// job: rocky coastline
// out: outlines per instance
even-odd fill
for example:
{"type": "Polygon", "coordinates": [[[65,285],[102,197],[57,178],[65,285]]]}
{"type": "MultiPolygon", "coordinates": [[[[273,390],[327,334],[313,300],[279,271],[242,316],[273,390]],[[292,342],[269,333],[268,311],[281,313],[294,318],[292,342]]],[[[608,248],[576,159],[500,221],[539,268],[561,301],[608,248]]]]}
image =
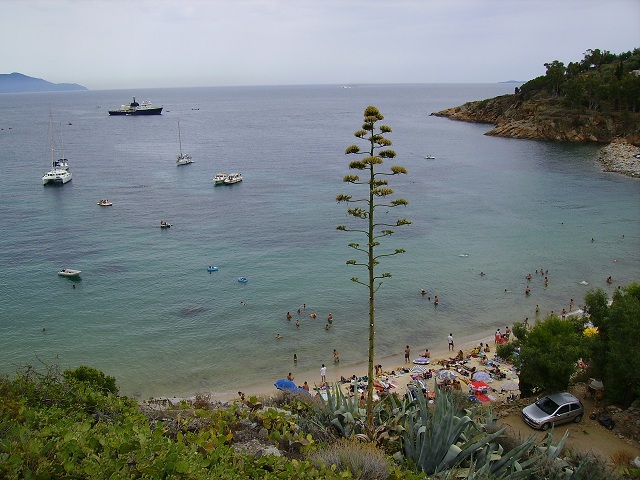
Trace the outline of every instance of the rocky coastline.
{"type": "Polygon", "coordinates": [[[432,113],[431,115],[459,121],[492,124],[493,128],[485,135],[521,139],[573,142],[586,142],[606,144],[599,152],[598,159],[604,167],[605,171],[620,173],[634,178],[640,178],[640,158],[635,157],[640,151],[640,115],[634,114],[624,119],[596,112],[575,111],[567,110],[556,100],[541,97],[524,101],[517,95],[505,95],[479,101],[468,102],[463,105],[432,113]]]}
{"type": "Polygon", "coordinates": [[[622,139],[617,138],[611,143],[600,150],[598,156],[598,160],[603,166],[605,171],[619,173],[635,178],[640,178],[640,158],[634,155],[640,155],[640,149],[622,139]]]}

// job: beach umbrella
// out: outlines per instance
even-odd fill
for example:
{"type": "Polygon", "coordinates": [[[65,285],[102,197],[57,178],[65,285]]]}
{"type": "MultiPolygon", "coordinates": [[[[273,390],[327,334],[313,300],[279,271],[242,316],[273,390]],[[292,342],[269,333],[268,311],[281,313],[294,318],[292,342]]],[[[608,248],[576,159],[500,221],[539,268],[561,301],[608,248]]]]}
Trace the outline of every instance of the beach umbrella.
{"type": "Polygon", "coordinates": [[[439,381],[444,381],[448,380],[452,381],[456,379],[457,375],[454,371],[444,369],[442,370],[441,370],[437,373],[436,378],[439,381]]]}
{"type": "Polygon", "coordinates": [[[469,384],[472,389],[478,391],[485,391],[489,388],[488,384],[482,381],[474,381],[476,382],[472,382],[469,384]]]}
{"type": "Polygon", "coordinates": [[[500,386],[502,390],[507,391],[514,391],[519,390],[519,384],[516,382],[509,380],[502,382],[500,386]]]}
{"type": "Polygon", "coordinates": [[[410,373],[414,373],[421,374],[425,373],[427,370],[426,368],[420,365],[414,365],[409,371],[410,373]]]}
{"type": "Polygon", "coordinates": [[[277,389],[291,393],[303,393],[311,396],[311,393],[305,389],[298,387],[294,382],[287,379],[279,379],[274,384],[277,389]]]}
{"type": "Polygon", "coordinates": [[[414,364],[425,365],[430,363],[430,359],[426,357],[419,357],[413,360],[413,362],[414,364]]]}
{"type": "Polygon", "coordinates": [[[489,380],[491,377],[489,373],[483,371],[479,371],[474,373],[472,379],[478,381],[484,381],[482,382],[489,380]]]}
{"type": "Polygon", "coordinates": [[[590,387],[595,390],[602,390],[604,387],[603,383],[601,380],[597,379],[591,379],[590,383],[589,384],[590,387]]]}
{"type": "Polygon", "coordinates": [[[297,386],[294,382],[287,379],[282,379],[278,380],[274,383],[275,387],[279,390],[294,392],[298,390],[297,386]]]}

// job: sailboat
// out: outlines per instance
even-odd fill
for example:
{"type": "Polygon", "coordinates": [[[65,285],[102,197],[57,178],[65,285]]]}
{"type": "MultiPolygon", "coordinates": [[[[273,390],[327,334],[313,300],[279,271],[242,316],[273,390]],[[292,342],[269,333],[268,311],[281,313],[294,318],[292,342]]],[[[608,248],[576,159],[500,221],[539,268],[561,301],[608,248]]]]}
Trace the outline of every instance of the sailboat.
{"type": "Polygon", "coordinates": [[[72,174],[69,170],[68,160],[63,156],[57,160],[55,157],[55,147],[53,127],[53,117],[50,109],[49,120],[49,133],[50,141],[51,163],[51,170],[44,174],[42,178],[43,185],[63,185],[72,180],[72,174]]]}
{"type": "Polygon", "coordinates": [[[178,122],[178,128],[179,138],[180,152],[177,158],[176,162],[177,166],[193,163],[193,160],[191,156],[187,154],[182,152],[181,137],[179,120],[178,122]]]}

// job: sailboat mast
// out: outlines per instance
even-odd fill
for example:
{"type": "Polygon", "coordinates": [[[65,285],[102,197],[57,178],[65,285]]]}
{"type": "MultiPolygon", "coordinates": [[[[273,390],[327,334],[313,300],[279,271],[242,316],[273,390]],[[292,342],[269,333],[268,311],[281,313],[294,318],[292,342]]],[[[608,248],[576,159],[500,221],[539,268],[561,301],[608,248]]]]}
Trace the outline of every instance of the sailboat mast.
{"type": "Polygon", "coordinates": [[[53,168],[55,164],[55,149],[54,145],[53,128],[53,120],[51,110],[50,108],[49,123],[49,128],[50,144],[51,160],[51,164],[53,168]]]}

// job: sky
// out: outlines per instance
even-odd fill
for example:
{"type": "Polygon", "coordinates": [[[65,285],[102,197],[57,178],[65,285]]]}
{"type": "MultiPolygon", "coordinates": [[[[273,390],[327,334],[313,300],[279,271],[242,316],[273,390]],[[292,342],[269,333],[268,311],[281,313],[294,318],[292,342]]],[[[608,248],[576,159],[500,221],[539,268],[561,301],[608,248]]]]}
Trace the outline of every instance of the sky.
{"type": "Polygon", "coordinates": [[[566,63],[581,60],[588,49],[607,50],[616,54],[640,48],[640,0],[154,0],[0,0],[0,73],[18,72],[55,83],[78,83],[92,90],[221,86],[268,85],[412,83],[492,83],[511,80],[525,81],[545,74],[544,64],[556,60],[566,63]]]}

